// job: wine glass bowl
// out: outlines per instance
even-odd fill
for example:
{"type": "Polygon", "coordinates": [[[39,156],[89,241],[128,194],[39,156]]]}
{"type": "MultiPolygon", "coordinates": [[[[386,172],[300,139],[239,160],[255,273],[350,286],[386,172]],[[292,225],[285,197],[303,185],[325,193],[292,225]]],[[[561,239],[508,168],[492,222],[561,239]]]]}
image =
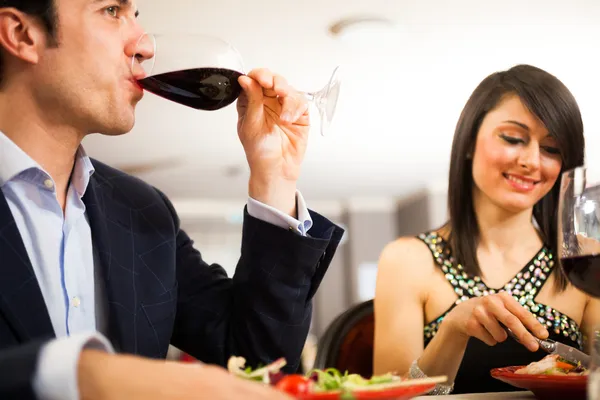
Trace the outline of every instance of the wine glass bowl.
{"type": "Polygon", "coordinates": [[[153,48],[153,56],[149,58],[132,58],[132,73],[142,88],[164,98],[196,109],[207,110],[217,110],[227,106],[238,98],[242,89],[237,79],[244,73],[244,69],[241,57],[235,48],[226,42],[214,37],[202,35],[188,35],[174,36],[152,35],[145,33],[138,41],[136,54],[141,54],[141,49],[153,48]]]}
{"type": "MultiPolygon", "coordinates": [[[[557,249],[560,258],[561,266],[567,278],[573,286],[593,297],[600,298],[600,182],[598,170],[585,167],[579,167],[562,173],[560,186],[558,214],[558,236],[557,249]]],[[[600,400],[600,326],[595,326],[589,334],[588,339],[590,346],[590,360],[587,391],[587,399],[592,400],[600,400]]]]}
{"type": "MultiPolygon", "coordinates": [[[[145,33],[137,40],[135,53],[131,61],[131,73],[142,88],[164,98],[196,109],[211,111],[220,109],[233,103],[243,91],[237,79],[245,73],[241,55],[232,45],[218,38],[206,35],[183,34],[179,35],[156,35],[145,33]]],[[[320,131],[323,136],[328,130],[334,116],[341,85],[339,77],[339,67],[336,67],[328,83],[318,92],[304,94],[309,102],[313,103],[319,112],[321,122],[320,131]]]]}
{"type": "Polygon", "coordinates": [[[589,168],[579,167],[562,174],[558,218],[558,249],[562,267],[569,281],[577,288],[594,297],[600,297],[600,181],[589,168]]]}

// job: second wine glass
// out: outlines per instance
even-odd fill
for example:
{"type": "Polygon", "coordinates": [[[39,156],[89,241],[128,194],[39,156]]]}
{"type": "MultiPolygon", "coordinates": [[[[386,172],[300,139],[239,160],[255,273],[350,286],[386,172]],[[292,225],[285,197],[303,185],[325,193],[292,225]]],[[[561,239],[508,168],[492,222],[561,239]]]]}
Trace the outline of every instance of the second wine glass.
{"type": "MultiPolygon", "coordinates": [[[[562,268],[567,278],[575,287],[593,297],[600,298],[600,170],[589,167],[579,167],[562,173],[561,181],[558,214],[558,236],[557,247],[562,268]]],[[[600,400],[600,326],[596,326],[589,334],[587,341],[591,344],[587,399],[592,400],[600,400]]]]}
{"type": "MultiPolygon", "coordinates": [[[[132,74],[142,88],[164,98],[196,109],[212,111],[228,106],[238,98],[242,90],[237,79],[246,73],[240,54],[232,45],[218,38],[206,35],[191,34],[173,35],[156,35],[145,33],[137,41],[136,50],[131,62],[132,74]],[[151,55],[146,57],[139,56],[145,54],[151,55]]],[[[318,92],[304,92],[307,100],[315,106],[319,112],[321,125],[320,130],[323,137],[328,132],[335,113],[341,85],[339,74],[339,67],[336,67],[327,84],[318,92]]]]}

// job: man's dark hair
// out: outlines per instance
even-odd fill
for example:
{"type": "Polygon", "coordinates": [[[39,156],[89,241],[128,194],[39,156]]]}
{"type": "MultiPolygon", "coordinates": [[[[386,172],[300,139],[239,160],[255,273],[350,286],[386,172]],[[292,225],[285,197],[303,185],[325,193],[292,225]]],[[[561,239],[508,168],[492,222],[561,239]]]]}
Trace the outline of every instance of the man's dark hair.
{"type": "MultiPolygon", "coordinates": [[[[55,7],[54,0],[0,0],[0,8],[14,8],[20,11],[36,18],[42,23],[47,32],[49,41],[51,45],[56,45],[56,34],[58,22],[57,12],[55,7]]],[[[3,64],[2,53],[0,50],[0,81],[3,77],[3,64]]]]}
{"type": "Polygon", "coordinates": [[[30,15],[39,18],[48,32],[48,34],[54,37],[57,23],[57,17],[54,2],[54,0],[0,0],[0,8],[13,8],[30,15]]]}

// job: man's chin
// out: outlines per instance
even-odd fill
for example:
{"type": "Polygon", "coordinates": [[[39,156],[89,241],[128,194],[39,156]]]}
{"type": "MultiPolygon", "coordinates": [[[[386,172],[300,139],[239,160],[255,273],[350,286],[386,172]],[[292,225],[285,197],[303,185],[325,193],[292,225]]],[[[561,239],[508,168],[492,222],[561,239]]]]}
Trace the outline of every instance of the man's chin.
{"type": "Polygon", "coordinates": [[[122,120],[116,123],[102,127],[104,128],[100,132],[101,134],[109,136],[117,136],[122,135],[128,133],[134,128],[135,118],[131,118],[126,121],[122,120]]]}

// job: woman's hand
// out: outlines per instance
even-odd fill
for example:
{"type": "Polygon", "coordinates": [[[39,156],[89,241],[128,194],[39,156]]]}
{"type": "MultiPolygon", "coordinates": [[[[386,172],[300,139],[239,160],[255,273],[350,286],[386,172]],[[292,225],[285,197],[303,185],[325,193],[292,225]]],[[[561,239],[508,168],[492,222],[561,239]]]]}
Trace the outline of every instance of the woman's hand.
{"type": "Polygon", "coordinates": [[[541,339],[548,338],[548,331],[540,322],[507,292],[501,292],[496,294],[470,299],[459,304],[445,317],[440,328],[445,327],[465,337],[475,337],[491,346],[506,340],[508,336],[506,329],[501,326],[502,324],[511,330],[518,337],[520,342],[531,351],[538,351],[539,345],[532,334],[541,339]]]}

